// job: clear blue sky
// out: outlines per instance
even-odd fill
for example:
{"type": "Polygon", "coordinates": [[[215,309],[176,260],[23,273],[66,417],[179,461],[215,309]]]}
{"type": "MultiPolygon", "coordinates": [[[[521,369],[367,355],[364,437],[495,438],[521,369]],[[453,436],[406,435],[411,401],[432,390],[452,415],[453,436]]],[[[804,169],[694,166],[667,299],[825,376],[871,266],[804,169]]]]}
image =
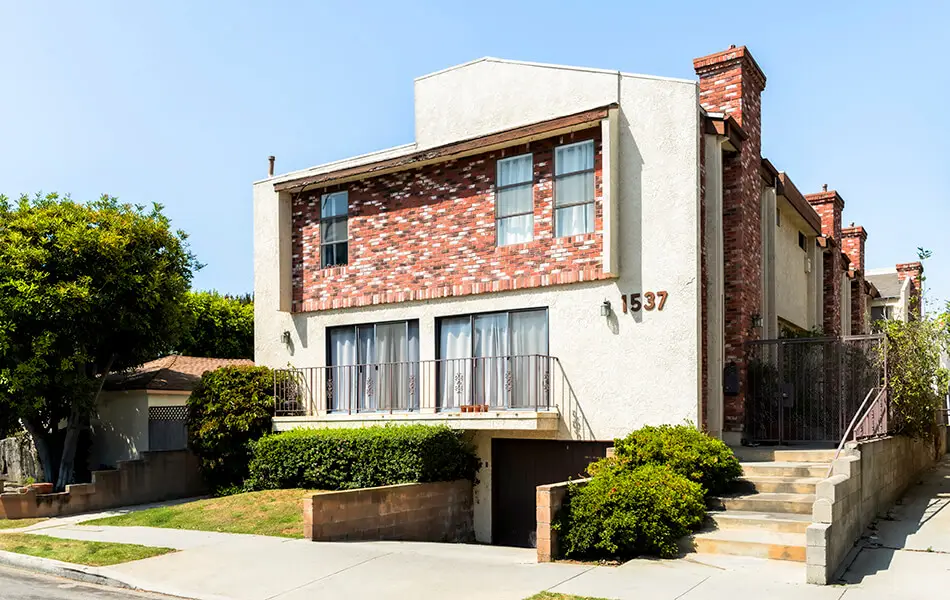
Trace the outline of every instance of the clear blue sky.
{"type": "Polygon", "coordinates": [[[0,0],[0,194],[57,190],[85,200],[106,192],[136,203],[162,202],[175,225],[189,232],[193,249],[206,266],[196,277],[194,287],[236,293],[252,291],[251,182],[266,175],[266,157],[274,153],[280,173],[413,140],[412,79],[417,76],[485,55],[692,78],[691,58],[736,45],[748,45],[769,78],[764,96],[763,153],[805,192],[818,191],[823,182],[840,191],[847,203],[845,218],[868,228],[868,267],[915,259],[917,245],[934,251],[926,266],[932,298],[950,298],[950,194],[946,180],[950,163],[950,127],[947,115],[950,3],[936,2],[753,2],[712,3],[607,1],[599,3],[519,2],[360,2],[30,1],[0,0]]]}

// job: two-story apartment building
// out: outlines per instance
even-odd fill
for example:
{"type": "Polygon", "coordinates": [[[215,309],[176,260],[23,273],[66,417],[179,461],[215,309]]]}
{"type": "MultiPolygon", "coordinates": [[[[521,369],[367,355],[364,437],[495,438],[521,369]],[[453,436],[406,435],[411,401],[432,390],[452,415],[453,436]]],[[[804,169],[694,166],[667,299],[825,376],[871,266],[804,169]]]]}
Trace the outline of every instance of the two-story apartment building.
{"type": "MultiPolygon", "coordinates": [[[[297,384],[282,392],[274,427],[328,426],[347,427],[406,422],[443,423],[472,432],[482,463],[475,494],[476,537],[484,542],[529,544],[533,529],[534,486],[574,476],[613,440],[645,424],[693,422],[737,445],[744,434],[744,343],[788,331],[857,332],[867,321],[850,313],[853,271],[842,248],[841,197],[834,191],[803,196],[787,176],[761,157],[761,97],[766,77],[745,48],[734,48],[693,61],[699,81],[485,58],[416,79],[414,143],[269,178],[254,183],[256,364],[296,369],[297,384]]],[[[853,295],[860,306],[873,291],[861,280],[853,295]]]]}

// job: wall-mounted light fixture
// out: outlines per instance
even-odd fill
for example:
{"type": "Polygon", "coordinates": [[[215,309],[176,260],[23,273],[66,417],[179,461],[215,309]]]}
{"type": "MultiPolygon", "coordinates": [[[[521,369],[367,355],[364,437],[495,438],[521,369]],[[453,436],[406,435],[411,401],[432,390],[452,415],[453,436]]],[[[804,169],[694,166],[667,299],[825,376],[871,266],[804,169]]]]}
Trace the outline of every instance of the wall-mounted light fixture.
{"type": "Polygon", "coordinates": [[[611,313],[611,303],[606,298],[601,305],[600,310],[600,315],[603,317],[609,317],[611,313]]]}
{"type": "Polygon", "coordinates": [[[752,314],[752,328],[763,328],[763,317],[758,313],[752,314]]]}
{"type": "Polygon", "coordinates": [[[282,334],[281,339],[284,344],[289,345],[291,344],[291,335],[290,331],[285,330],[282,334]]]}

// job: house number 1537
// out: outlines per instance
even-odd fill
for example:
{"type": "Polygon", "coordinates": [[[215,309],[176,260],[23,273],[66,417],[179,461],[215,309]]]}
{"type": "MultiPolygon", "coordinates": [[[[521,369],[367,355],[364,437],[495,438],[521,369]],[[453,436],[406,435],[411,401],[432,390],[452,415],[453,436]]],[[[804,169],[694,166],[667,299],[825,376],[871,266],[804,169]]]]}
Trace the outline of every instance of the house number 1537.
{"type": "Polygon", "coordinates": [[[650,291],[641,293],[626,294],[622,295],[622,308],[624,313],[628,313],[628,301],[629,303],[629,312],[637,312],[641,310],[651,311],[654,310],[662,311],[668,296],[668,291],[663,290],[654,292],[650,291]]]}

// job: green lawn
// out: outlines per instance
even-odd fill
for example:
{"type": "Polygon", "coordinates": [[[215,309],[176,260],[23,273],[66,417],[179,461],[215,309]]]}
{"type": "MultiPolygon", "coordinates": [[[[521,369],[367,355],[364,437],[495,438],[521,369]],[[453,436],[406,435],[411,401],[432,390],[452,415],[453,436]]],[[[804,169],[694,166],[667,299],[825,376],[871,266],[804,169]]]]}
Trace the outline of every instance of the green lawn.
{"type": "Polygon", "coordinates": [[[313,490],[290,489],[243,493],[225,497],[205,499],[177,505],[150,509],[84,522],[85,525],[140,526],[263,535],[296,538],[303,538],[303,515],[302,498],[317,492],[313,490]]]}
{"type": "Polygon", "coordinates": [[[585,597],[573,595],[548,592],[542,592],[526,599],[527,600],[606,600],[606,599],[590,597],[585,597]]]}
{"type": "Polygon", "coordinates": [[[139,545],[63,539],[40,535],[13,533],[2,533],[0,537],[0,550],[72,563],[91,566],[107,566],[157,556],[173,551],[174,549],[143,546],[139,545]]]}
{"type": "Polygon", "coordinates": [[[48,520],[45,518],[32,518],[28,519],[20,519],[14,520],[4,519],[0,519],[0,530],[13,529],[26,527],[48,520]]]}

